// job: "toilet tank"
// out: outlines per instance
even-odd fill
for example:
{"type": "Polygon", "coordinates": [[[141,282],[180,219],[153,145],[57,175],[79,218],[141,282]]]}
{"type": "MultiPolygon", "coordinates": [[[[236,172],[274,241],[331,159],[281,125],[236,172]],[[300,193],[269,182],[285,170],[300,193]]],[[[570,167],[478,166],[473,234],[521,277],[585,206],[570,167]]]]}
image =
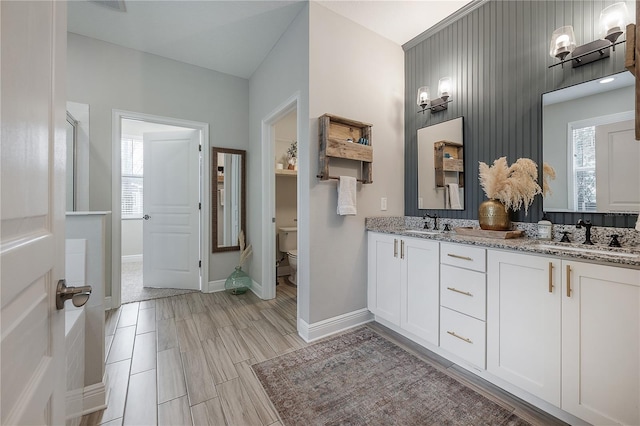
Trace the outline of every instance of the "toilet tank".
{"type": "Polygon", "coordinates": [[[279,241],[279,250],[282,252],[288,252],[291,250],[297,249],[297,227],[280,227],[278,235],[279,241]]]}

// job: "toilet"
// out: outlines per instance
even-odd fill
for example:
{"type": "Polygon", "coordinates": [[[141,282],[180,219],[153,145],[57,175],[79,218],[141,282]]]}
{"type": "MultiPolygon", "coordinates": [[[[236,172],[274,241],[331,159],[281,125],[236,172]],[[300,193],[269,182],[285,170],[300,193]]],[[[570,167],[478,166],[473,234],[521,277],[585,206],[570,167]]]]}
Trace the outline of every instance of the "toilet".
{"type": "Polygon", "coordinates": [[[284,253],[287,253],[288,260],[290,268],[290,273],[289,280],[292,284],[297,285],[297,227],[281,227],[279,230],[279,250],[284,253]]]}

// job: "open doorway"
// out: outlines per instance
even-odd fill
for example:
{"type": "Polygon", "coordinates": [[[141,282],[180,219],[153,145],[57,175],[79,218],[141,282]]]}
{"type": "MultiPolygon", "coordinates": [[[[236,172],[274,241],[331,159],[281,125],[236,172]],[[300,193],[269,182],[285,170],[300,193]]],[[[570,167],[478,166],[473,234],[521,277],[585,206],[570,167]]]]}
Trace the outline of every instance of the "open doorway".
{"type": "Polygon", "coordinates": [[[111,305],[115,307],[123,303],[159,298],[200,290],[207,280],[208,250],[202,236],[208,232],[208,213],[203,208],[207,203],[207,173],[208,155],[205,159],[208,128],[207,124],[140,114],[114,111],[114,177],[112,271],[113,280],[111,305]]]}

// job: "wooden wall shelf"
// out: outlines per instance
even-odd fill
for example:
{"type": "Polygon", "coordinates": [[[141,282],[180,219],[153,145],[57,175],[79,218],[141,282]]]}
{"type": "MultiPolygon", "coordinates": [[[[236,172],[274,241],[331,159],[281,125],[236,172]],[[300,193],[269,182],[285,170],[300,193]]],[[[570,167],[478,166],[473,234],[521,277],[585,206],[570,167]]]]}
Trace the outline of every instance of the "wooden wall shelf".
{"type": "Polygon", "coordinates": [[[317,177],[321,180],[336,179],[329,172],[329,164],[331,158],[341,158],[360,162],[362,177],[359,181],[366,183],[372,183],[372,173],[373,151],[371,139],[371,124],[361,122],[329,114],[325,114],[319,118],[319,141],[320,145],[319,158],[319,172],[317,177]],[[365,145],[357,143],[360,138],[364,138],[369,141],[369,145],[365,145]],[[349,138],[354,142],[346,142],[349,138]]]}
{"type": "Polygon", "coordinates": [[[276,176],[297,176],[297,170],[281,169],[276,169],[275,172],[276,176]]]}
{"type": "Polygon", "coordinates": [[[435,177],[435,183],[436,187],[442,187],[446,186],[445,179],[447,172],[452,172],[457,173],[458,179],[458,184],[460,188],[464,187],[464,172],[463,145],[460,143],[443,140],[434,143],[434,155],[435,177]]]}

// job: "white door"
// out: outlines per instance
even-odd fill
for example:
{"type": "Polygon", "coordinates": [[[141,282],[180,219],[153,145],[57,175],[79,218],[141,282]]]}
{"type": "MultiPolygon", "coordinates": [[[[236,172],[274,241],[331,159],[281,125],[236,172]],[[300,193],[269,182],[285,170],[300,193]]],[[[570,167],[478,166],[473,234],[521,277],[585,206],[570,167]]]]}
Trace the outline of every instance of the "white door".
{"type": "Polygon", "coordinates": [[[597,210],[604,212],[619,212],[623,211],[636,212],[640,209],[640,191],[638,187],[640,180],[640,143],[635,141],[634,126],[634,119],[596,127],[596,178],[597,210]],[[626,185],[620,185],[620,182],[626,182],[626,185]]]}
{"type": "Polygon", "coordinates": [[[590,264],[579,262],[562,261],[565,280],[562,289],[562,409],[592,424],[605,425],[621,424],[626,425],[640,425],[640,270],[590,264]],[[571,292],[567,296],[567,286],[571,292]]]}
{"type": "Polygon", "coordinates": [[[369,233],[368,254],[368,309],[377,316],[396,325],[400,326],[400,314],[401,304],[400,293],[401,269],[400,248],[401,240],[394,236],[369,233]]]}
{"type": "Polygon", "coordinates": [[[401,249],[400,253],[403,260],[401,270],[401,327],[423,339],[437,346],[439,342],[439,247],[439,242],[419,239],[406,238],[401,241],[401,249]]]}
{"type": "Polygon", "coordinates": [[[200,217],[199,212],[200,193],[199,182],[199,160],[200,132],[196,130],[170,132],[148,133],[143,134],[144,168],[144,180],[143,263],[143,286],[152,287],[188,289],[200,289],[199,263],[200,259],[199,244],[200,217]]]}
{"type": "Polygon", "coordinates": [[[57,311],[55,305],[55,291],[58,280],[64,278],[65,153],[65,122],[66,2],[11,2],[1,1],[0,5],[2,46],[0,59],[2,76],[1,99],[2,121],[1,144],[1,209],[0,269],[2,273],[0,287],[0,357],[1,361],[0,424],[65,424],[65,388],[64,311],[57,311]]]}
{"type": "Polygon", "coordinates": [[[488,250],[487,335],[487,370],[496,376],[556,406],[560,406],[561,400],[560,376],[561,360],[561,299],[562,287],[560,271],[561,262],[557,259],[530,255],[488,250]]]}

